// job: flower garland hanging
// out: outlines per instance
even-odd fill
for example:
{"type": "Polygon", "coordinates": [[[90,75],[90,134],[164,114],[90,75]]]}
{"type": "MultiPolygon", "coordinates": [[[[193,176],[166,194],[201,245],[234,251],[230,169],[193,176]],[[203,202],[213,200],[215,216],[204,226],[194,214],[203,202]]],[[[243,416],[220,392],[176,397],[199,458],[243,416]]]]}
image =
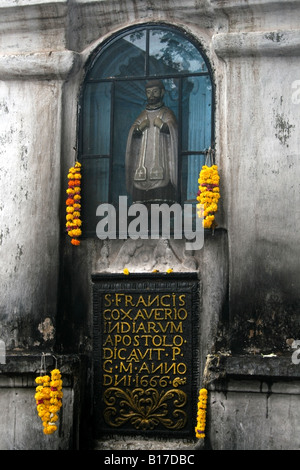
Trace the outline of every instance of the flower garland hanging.
{"type": "Polygon", "coordinates": [[[207,399],[207,395],[208,393],[206,388],[202,388],[199,393],[197,411],[197,424],[195,428],[196,436],[196,438],[200,439],[205,437],[206,417],[207,399]]]}
{"type": "Polygon", "coordinates": [[[198,210],[198,216],[203,218],[203,224],[204,228],[216,228],[215,213],[218,209],[218,202],[220,197],[219,186],[219,182],[220,178],[218,173],[218,169],[217,165],[213,165],[209,167],[206,165],[204,165],[200,173],[198,181],[199,185],[199,190],[197,194],[197,199],[199,203],[197,206],[198,210]]]}
{"type": "Polygon", "coordinates": [[[200,172],[198,181],[199,185],[199,189],[197,195],[198,205],[197,203],[198,216],[203,219],[202,223],[204,228],[210,228],[214,229],[217,225],[215,221],[215,213],[218,209],[218,202],[220,198],[220,193],[219,184],[220,178],[218,172],[218,167],[214,163],[214,149],[210,147],[206,152],[205,163],[200,172]]]}
{"type": "Polygon", "coordinates": [[[80,218],[81,204],[80,205],[81,197],[80,193],[81,191],[81,164],[77,161],[74,166],[69,169],[68,178],[69,179],[67,192],[68,196],[66,203],[66,221],[66,227],[68,234],[71,238],[71,243],[74,245],[80,245],[80,241],[78,239],[82,233],[81,228],[82,222],[80,218]]]}
{"type": "Polygon", "coordinates": [[[53,434],[57,429],[56,423],[58,419],[58,413],[62,405],[62,398],[63,396],[61,374],[58,368],[51,371],[51,377],[48,375],[38,376],[35,380],[37,384],[35,397],[37,408],[37,412],[43,423],[43,430],[44,434],[53,434]]]}

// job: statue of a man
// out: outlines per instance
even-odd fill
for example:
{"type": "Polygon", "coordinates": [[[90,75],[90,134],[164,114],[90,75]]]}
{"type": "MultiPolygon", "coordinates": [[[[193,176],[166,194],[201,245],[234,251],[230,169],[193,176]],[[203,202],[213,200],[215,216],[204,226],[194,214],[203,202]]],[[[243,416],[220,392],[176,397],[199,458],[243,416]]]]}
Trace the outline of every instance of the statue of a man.
{"type": "Polygon", "coordinates": [[[163,100],[165,89],[161,80],[152,80],[146,84],[146,91],[147,103],[146,107],[134,122],[129,132],[127,143],[126,156],[126,178],[127,190],[132,196],[134,202],[167,202],[171,203],[176,202],[176,198],[178,174],[178,130],[176,118],[174,114],[169,108],[164,105],[163,100]]]}

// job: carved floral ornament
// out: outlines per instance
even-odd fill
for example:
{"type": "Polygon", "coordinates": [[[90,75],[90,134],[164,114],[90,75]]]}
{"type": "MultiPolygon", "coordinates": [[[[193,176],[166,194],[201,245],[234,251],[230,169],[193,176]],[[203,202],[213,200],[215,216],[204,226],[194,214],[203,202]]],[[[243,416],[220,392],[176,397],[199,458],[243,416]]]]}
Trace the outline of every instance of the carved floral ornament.
{"type": "MultiPolygon", "coordinates": [[[[103,400],[106,406],[104,413],[104,417],[107,424],[113,427],[119,427],[128,422],[138,430],[144,430],[153,429],[160,424],[167,429],[180,429],[184,427],[187,421],[187,416],[185,411],[181,409],[187,403],[187,397],[186,393],[179,389],[173,389],[159,392],[154,388],[143,389],[139,388],[132,390],[125,390],[115,387],[111,387],[104,392],[103,400]]],[[[201,388],[199,392],[197,411],[197,424],[195,428],[195,437],[201,439],[205,439],[207,397],[208,393],[206,388],[201,388]]],[[[177,381],[172,385],[178,386],[177,381]]]]}
{"type": "Polygon", "coordinates": [[[103,397],[106,407],[104,413],[105,420],[110,426],[117,427],[121,426],[128,421],[136,430],[144,430],[153,429],[160,424],[167,429],[180,429],[184,427],[187,421],[187,413],[182,409],[187,401],[187,397],[186,393],[179,389],[173,389],[159,392],[156,388],[147,388],[149,389],[138,388],[131,390],[127,389],[125,390],[115,387],[111,387],[105,391],[103,397]]]}

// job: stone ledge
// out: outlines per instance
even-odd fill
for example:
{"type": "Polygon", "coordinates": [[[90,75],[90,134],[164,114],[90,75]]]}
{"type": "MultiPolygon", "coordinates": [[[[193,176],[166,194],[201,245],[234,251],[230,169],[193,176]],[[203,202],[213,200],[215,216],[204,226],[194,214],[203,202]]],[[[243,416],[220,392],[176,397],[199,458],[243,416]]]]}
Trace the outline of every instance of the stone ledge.
{"type": "Polygon", "coordinates": [[[208,380],[211,389],[224,381],[228,382],[229,380],[244,381],[256,380],[259,381],[287,381],[300,379],[300,365],[293,364],[290,356],[236,356],[214,355],[209,357],[208,370],[208,380]]]}
{"type": "Polygon", "coordinates": [[[232,356],[225,357],[225,367],[227,376],[248,376],[257,377],[280,378],[300,378],[300,365],[296,365],[292,363],[291,356],[232,356]]]}
{"type": "Polygon", "coordinates": [[[66,79],[74,72],[78,69],[81,60],[79,54],[69,50],[53,52],[41,52],[17,54],[0,55],[0,80],[9,80],[13,79],[18,80],[30,79],[47,80],[51,79],[62,80],[66,79]]]}
{"type": "Polygon", "coordinates": [[[299,0],[284,0],[284,2],[281,0],[251,0],[246,2],[245,0],[210,0],[210,2],[216,10],[217,9],[227,10],[236,9],[252,9],[257,7],[261,10],[263,7],[267,8],[272,8],[276,7],[283,8],[287,8],[293,6],[299,6],[299,0]]]}
{"type": "Polygon", "coordinates": [[[217,55],[221,57],[233,57],[256,56],[298,56],[300,53],[300,30],[292,30],[290,31],[280,30],[274,31],[254,32],[244,33],[240,32],[230,33],[222,33],[214,35],[212,39],[212,45],[217,55]]]}
{"type": "Polygon", "coordinates": [[[30,22],[34,19],[45,19],[62,17],[66,15],[69,1],[67,0],[1,0],[0,11],[1,13],[0,24],[9,21],[19,21],[23,23],[26,19],[30,18],[30,22]],[[30,11],[31,15],[30,17],[28,15],[27,11],[30,11]],[[23,15],[26,9],[27,16],[23,15]]]}
{"type": "MultiPolygon", "coordinates": [[[[35,377],[41,372],[41,360],[42,354],[34,353],[13,354],[9,353],[6,356],[6,364],[0,364],[0,386],[9,386],[7,387],[15,386],[24,387],[33,386],[35,377]]],[[[79,376],[81,364],[86,361],[86,356],[80,355],[63,355],[52,353],[45,355],[45,364],[47,372],[56,366],[56,359],[57,361],[57,366],[69,385],[73,382],[73,378],[79,376]]]]}

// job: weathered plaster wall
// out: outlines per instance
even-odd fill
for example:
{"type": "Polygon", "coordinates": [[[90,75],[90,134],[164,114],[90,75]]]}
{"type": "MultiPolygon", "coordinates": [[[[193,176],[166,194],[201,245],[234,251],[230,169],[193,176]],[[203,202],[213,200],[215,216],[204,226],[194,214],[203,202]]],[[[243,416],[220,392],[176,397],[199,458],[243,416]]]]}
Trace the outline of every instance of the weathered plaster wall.
{"type": "Polygon", "coordinates": [[[210,437],[210,445],[215,450],[298,450],[296,435],[299,435],[299,382],[280,382],[271,385],[263,381],[239,382],[233,380],[228,385],[226,392],[215,391],[210,393],[210,410],[209,415],[211,432],[210,437]],[[259,427],[259,431],[253,428],[254,421],[259,427]],[[278,432],[279,428],[283,432],[278,432]]]}
{"type": "Polygon", "coordinates": [[[211,379],[215,373],[219,375],[219,379],[210,383],[208,414],[207,439],[205,444],[206,448],[217,450],[299,450],[299,434],[299,365],[295,365],[288,357],[277,357],[270,355],[245,355],[243,356],[232,356],[212,357],[208,368],[211,379]]]}
{"type": "Polygon", "coordinates": [[[232,349],[236,351],[257,352],[261,351],[275,352],[287,350],[289,339],[299,337],[299,247],[299,138],[297,132],[299,125],[299,104],[295,99],[294,85],[299,75],[299,56],[295,48],[300,38],[289,32],[265,33],[216,36],[214,42],[217,52],[226,62],[226,76],[228,104],[226,119],[227,130],[225,151],[221,157],[221,167],[225,178],[226,216],[229,238],[230,278],[230,314],[231,328],[235,330],[232,349]]]}
{"type": "MultiPolygon", "coordinates": [[[[1,219],[0,232],[0,335],[9,350],[51,349],[55,343],[60,352],[91,352],[92,331],[91,272],[100,269],[103,243],[98,240],[83,241],[80,250],[71,246],[64,232],[66,175],[76,156],[78,111],[77,105],[86,62],[96,48],[109,36],[120,29],[145,22],[165,22],[181,27],[200,41],[212,64],[216,88],[216,159],[220,169],[222,198],[218,217],[219,229],[214,238],[206,237],[204,249],[193,257],[202,283],[202,367],[207,352],[246,353],[271,352],[290,355],[292,340],[300,337],[299,318],[299,136],[299,95],[295,94],[299,72],[300,35],[298,21],[300,10],[299,1],[251,0],[189,0],[185,1],[115,0],[2,0],[0,7],[0,215],[1,219]]],[[[214,447],[243,446],[226,440],[226,430],[237,423],[227,419],[235,405],[229,396],[224,420],[216,409],[222,407],[223,397],[216,393],[216,404],[212,411],[212,433],[221,421],[225,431],[214,443],[214,447]]],[[[239,423],[258,423],[253,400],[247,416],[239,416],[239,423]]],[[[179,257],[172,269],[184,270],[181,244],[172,244],[172,248],[179,257]]],[[[112,243],[110,248],[115,255],[120,245],[112,243]]],[[[137,262],[136,269],[145,269],[144,262],[137,262]]],[[[258,444],[248,441],[248,448],[258,444]]],[[[0,399],[5,404],[6,394],[0,399]]]]}
{"type": "MultiPolygon", "coordinates": [[[[57,355],[54,357],[49,354],[44,356],[45,364],[47,372],[57,366],[61,369],[63,380],[63,406],[59,413],[58,428],[54,435],[44,435],[42,422],[37,412],[35,401],[36,376],[41,374],[41,358],[40,354],[23,353],[6,354],[6,365],[0,364],[0,403],[1,409],[0,434],[0,450],[65,450],[78,448],[81,435],[86,439],[89,431],[85,424],[86,420],[82,422],[81,416],[82,410],[81,404],[84,396],[84,389],[89,387],[89,379],[86,374],[86,360],[75,355],[61,357],[57,355]]],[[[85,409],[85,417],[89,416],[85,409]]]]}
{"type": "Polygon", "coordinates": [[[59,235],[59,221],[58,214],[60,191],[60,116],[61,84],[49,81],[39,82],[15,81],[0,81],[0,125],[1,133],[0,164],[1,186],[1,263],[0,267],[1,283],[1,338],[6,342],[7,349],[22,348],[29,348],[54,339],[54,329],[56,305],[59,235]]]}

